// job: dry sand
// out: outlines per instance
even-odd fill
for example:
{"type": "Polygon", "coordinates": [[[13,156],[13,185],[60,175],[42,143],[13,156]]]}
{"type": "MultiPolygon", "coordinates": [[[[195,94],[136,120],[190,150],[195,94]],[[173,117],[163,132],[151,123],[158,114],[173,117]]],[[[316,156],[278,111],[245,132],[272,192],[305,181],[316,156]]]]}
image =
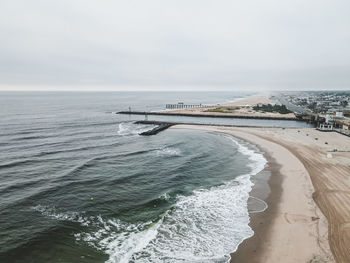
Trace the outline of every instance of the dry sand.
{"type": "Polygon", "coordinates": [[[258,112],[253,110],[252,107],[260,103],[265,104],[275,104],[275,102],[266,96],[254,96],[232,102],[220,104],[210,107],[198,108],[178,109],[166,111],[169,114],[187,114],[210,115],[236,116],[258,117],[279,118],[285,118],[289,119],[292,118],[296,119],[294,113],[285,114],[265,112],[258,112]],[[216,108],[220,106],[221,107],[240,107],[232,113],[210,112],[206,110],[211,110],[216,108]]]}
{"type": "Polygon", "coordinates": [[[340,152],[339,151],[350,151],[350,138],[340,134],[320,132],[314,129],[249,128],[235,128],[204,126],[178,125],[173,128],[197,129],[227,133],[250,142],[256,145],[269,156],[270,161],[275,161],[278,168],[274,176],[270,178],[271,193],[267,200],[269,207],[264,213],[253,217],[251,224],[255,233],[254,237],[243,242],[236,253],[232,254],[232,262],[267,262],[271,263],[284,262],[343,262],[350,262],[350,152],[340,152]],[[338,152],[332,153],[327,152],[336,148],[338,152]]]}
{"type": "Polygon", "coordinates": [[[236,101],[225,103],[219,105],[226,106],[251,106],[256,105],[260,103],[265,104],[275,104],[275,101],[274,101],[267,96],[253,96],[242,99],[240,99],[236,101]]]}

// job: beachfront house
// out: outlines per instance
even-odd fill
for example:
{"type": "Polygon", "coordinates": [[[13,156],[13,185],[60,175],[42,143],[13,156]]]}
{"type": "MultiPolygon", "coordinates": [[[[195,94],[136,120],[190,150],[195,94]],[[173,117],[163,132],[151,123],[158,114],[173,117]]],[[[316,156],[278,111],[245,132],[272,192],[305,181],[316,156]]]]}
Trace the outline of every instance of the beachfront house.
{"type": "Polygon", "coordinates": [[[333,123],[323,122],[325,123],[320,123],[318,128],[316,129],[323,131],[332,131],[333,129],[333,123]]]}

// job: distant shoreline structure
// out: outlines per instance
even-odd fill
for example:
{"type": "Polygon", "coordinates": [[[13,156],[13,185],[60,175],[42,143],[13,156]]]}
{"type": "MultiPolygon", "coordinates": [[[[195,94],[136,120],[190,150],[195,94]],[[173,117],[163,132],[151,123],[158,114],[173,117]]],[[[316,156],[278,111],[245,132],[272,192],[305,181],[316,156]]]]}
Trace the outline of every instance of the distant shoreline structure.
{"type": "Polygon", "coordinates": [[[224,118],[255,119],[276,120],[291,120],[295,121],[308,122],[308,120],[296,118],[284,117],[263,116],[256,116],[236,115],[229,115],[209,114],[204,114],[186,113],[182,113],[162,112],[156,112],[136,111],[122,111],[115,113],[118,114],[139,115],[151,115],[172,116],[193,117],[199,117],[220,118],[224,118]]]}

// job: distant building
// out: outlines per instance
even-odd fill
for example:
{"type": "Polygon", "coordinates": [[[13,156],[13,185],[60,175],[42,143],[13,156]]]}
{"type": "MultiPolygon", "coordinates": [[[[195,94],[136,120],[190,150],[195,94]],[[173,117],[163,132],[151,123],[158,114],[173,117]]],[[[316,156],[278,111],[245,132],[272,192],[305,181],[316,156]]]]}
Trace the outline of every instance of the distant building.
{"type": "Polygon", "coordinates": [[[335,114],[336,117],[343,117],[343,112],[341,111],[336,111],[335,114]]]}
{"type": "Polygon", "coordinates": [[[332,115],[328,114],[326,114],[325,121],[325,123],[329,123],[333,121],[333,119],[332,115]]]}
{"type": "Polygon", "coordinates": [[[339,128],[347,131],[350,130],[350,120],[346,119],[342,119],[344,120],[337,120],[335,121],[336,123],[339,127],[339,128]]]}
{"type": "Polygon", "coordinates": [[[318,128],[319,130],[324,131],[332,131],[333,129],[333,123],[329,123],[325,122],[326,123],[321,123],[318,128]]]}

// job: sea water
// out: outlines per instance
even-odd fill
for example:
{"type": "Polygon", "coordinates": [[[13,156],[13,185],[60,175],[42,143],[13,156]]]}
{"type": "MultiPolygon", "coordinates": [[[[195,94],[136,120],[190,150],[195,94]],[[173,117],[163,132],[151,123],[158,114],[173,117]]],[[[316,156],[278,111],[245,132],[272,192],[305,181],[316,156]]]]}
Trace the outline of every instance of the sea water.
{"type": "Polygon", "coordinates": [[[0,262],[149,262],[227,262],[242,240],[251,236],[254,232],[250,229],[247,202],[252,185],[251,178],[264,168],[266,161],[260,152],[243,142],[229,136],[210,132],[175,129],[170,129],[151,137],[139,136],[140,132],[152,129],[150,125],[137,125],[127,116],[120,116],[114,113],[131,107],[140,110],[162,110],[166,104],[181,101],[188,103],[218,103],[237,99],[249,95],[241,93],[213,93],[209,94],[189,93],[127,93],[1,92],[0,100],[0,262]]]}

